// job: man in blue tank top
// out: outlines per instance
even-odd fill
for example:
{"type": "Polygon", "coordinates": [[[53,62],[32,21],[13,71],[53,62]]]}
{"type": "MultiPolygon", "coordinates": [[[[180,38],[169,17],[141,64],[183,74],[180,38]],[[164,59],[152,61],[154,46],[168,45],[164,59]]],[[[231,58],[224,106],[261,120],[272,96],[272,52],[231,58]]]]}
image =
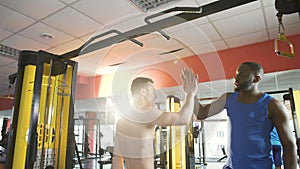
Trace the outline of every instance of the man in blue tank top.
{"type": "Polygon", "coordinates": [[[282,147],[277,131],[275,127],[274,128],[272,131],[270,135],[271,139],[272,151],[273,161],[275,168],[276,169],[281,169],[282,163],[281,153],[282,151],[281,152],[282,147]]]}
{"type": "Polygon", "coordinates": [[[283,148],[284,169],[297,169],[297,160],[296,145],[293,136],[293,130],[289,128],[288,116],[288,112],[284,105],[268,94],[259,91],[258,85],[262,78],[264,73],[263,68],[259,64],[252,62],[243,62],[237,70],[234,84],[235,92],[227,93],[224,94],[210,104],[205,105],[195,102],[194,112],[197,118],[201,120],[219,113],[226,108],[231,127],[229,155],[232,169],[272,169],[272,164],[271,147],[270,134],[274,127],[276,126],[283,148]]]}

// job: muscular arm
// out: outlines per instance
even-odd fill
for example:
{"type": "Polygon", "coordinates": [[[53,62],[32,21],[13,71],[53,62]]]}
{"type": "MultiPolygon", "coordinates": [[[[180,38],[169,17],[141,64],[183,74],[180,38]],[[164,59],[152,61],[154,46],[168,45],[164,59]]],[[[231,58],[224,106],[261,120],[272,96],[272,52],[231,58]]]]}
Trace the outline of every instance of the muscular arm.
{"type": "Polygon", "coordinates": [[[194,102],[194,98],[196,94],[197,90],[197,86],[198,80],[197,78],[191,70],[186,70],[185,68],[182,72],[181,76],[183,83],[183,88],[186,94],[185,100],[179,112],[164,112],[155,120],[150,123],[153,125],[169,126],[172,125],[185,125],[189,123],[193,114],[194,102]]]}
{"type": "Polygon", "coordinates": [[[217,114],[221,112],[225,108],[226,100],[230,94],[231,93],[226,93],[222,95],[210,104],[204,105],[203,105],[199,103],[197,98],[196,97],[194,98],[195,102],[194,107],[194,113],[197,117],[197,119],[201,120],[206,119],[206,118],[217,114]]]}
{"type": "Polygon", "coordinates": [[[268,111],[269,109],[269,115],[273,122],[277,130],[281,143],[283,147],[283,154],[284,168],[293,169],[297,169],[297,159],[296,146],[294,137],[292,129],[290,128],[288,123],[289,123],[288,113],[289,113],[285,106],[281,103],[275,99],[273,99],[269,104],[268,111]]]}
{"type": "Polygon", "coordinates": [[[186,99],[181,108],[179,112],[162,112],[162,114],[155,120],[151,122],[151,124],[156,125],[164,126],[177,125],[185,125],[189,123],[193,114],[194,99],[193,98],[194,96],[189,95],[191,94],[187,94],[186,99]]]}

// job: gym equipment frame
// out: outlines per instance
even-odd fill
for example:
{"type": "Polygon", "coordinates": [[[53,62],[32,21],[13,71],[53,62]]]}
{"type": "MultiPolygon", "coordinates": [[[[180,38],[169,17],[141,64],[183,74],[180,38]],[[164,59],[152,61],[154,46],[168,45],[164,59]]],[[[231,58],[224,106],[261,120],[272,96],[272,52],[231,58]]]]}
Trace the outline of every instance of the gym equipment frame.
{"type": "Polygon", "coordinates": [[[17,80],[16,84],[12,126],[9,133],[9,141],[7,158],[5,168],[8,169],[17,169],[24,168],[28,169],[39,168],[43,168],[50,166],[57,168],[63,168],[68,169],[73,168],[74,146],[73,136],[74,116],[74,99],[77,71],[77,63],[70,60],[62,62],[59,56],[41,51],[37,52],[29,51],[22,51],[19,58],[18,67],[17,80]]]}

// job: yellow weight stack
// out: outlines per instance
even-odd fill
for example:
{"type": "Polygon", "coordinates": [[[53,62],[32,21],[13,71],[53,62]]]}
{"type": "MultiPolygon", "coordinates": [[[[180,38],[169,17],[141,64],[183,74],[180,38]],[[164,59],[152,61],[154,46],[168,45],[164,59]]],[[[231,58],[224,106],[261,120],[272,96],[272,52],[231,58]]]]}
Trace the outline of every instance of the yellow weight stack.
{"type": "Polygon", "coordinates": [[[76,81],[77,63],[73,61],[63,61],[56,55],[49,54],[42,51],[37,52],[29,51],[22,51],[19,58],[19,63],[14,104],[13,119],[9,137],[10,141],[8,148],[7,159],[5,165],[6,169],[34,169],[43,168],[50,166],[60,169],[60,168],[69,169],[73,168],[74,146],[73,134],[74,116],[74,94],[76,81]]]}

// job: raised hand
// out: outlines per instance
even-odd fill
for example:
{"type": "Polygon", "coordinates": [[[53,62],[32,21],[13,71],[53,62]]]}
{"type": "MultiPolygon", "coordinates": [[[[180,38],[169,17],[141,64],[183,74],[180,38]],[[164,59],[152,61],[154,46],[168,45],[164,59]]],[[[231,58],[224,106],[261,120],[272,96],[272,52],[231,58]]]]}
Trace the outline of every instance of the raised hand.
{"type": "Polygon", "coordinates": [[[184,68],[181,73],[181,77],[183,84],[183,88],[184,92],[188,94],[193,94],[191,95],[195,96],[197,92],[198,76],[194,74],[192,70],[190,69],[188,69],[184,68]]]}

